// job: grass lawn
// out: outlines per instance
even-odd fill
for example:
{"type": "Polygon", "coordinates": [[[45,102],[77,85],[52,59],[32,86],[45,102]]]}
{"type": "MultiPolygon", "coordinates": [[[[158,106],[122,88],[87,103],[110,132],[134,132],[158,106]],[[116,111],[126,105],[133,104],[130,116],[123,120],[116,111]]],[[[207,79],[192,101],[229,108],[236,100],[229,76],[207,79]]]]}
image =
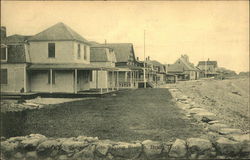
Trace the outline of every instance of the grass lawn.
{"type": "Polygon", "coordinates": [[[83,101],[77,101],[64,103],[53,107],[39,110],[31,110],[26,113],[23,124],[23,135],[34,133],[39,133],[51,137],[69,137],[82,135],[91,136],[96,136],[102,139],[109,139],[123,141],[143,140],[147,139],[168,141],[177,138],[183,138],[200,136],[202,133],[202,129],[195,123],[190,120],[183,118],[185,117],[180,109],[176,107],[175,103],[171,101],[171,96],[167,89],[140,89],[124,91],[118,93],[117,96],[111,96],[103,98],[92,99],[83,101]]]}

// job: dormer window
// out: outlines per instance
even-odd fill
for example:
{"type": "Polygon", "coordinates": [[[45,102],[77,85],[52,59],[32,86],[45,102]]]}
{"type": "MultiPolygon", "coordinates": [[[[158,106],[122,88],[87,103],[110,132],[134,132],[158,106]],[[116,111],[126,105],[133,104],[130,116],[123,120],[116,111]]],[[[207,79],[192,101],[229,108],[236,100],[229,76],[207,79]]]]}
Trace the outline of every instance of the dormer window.
{"type": "Polygon", "coordinates": [[[1,53],[0,57],[1,61],[7,61],[7,46],[4,45],[3,47],[1,44],[1,53]]]}

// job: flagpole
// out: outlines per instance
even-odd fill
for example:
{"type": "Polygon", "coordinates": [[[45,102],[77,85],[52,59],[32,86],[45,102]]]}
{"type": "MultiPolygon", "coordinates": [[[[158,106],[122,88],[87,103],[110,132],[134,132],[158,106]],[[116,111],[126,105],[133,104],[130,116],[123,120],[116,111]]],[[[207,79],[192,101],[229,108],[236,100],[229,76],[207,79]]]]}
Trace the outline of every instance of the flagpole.
{"type": "Polygon", "coordinates": [[[145,29],[144,32],[144,67],[143,72],[144,84],[144,88],[146,88],[146,72],[145,74],[146,70],[145,57],[145,29]]]}

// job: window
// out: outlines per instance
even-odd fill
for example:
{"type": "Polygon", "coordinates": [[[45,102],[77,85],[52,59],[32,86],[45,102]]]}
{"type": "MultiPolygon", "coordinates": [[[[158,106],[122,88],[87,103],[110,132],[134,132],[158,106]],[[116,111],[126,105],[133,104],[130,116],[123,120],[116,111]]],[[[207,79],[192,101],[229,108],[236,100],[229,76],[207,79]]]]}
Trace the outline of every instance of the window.
{"type": "Polygon", "coordinates": [[[1,47],[1,58],[0,56],[1,60],[2,61],[7,61],[7,48],[5,47],[1,47]]]}
{"type": "Polygon", "coordinates": [[[87,60],[87,46],[84,45],[84,60],[87,60]]]}
{"type": "MultiPolygon", "coordinates": [[[[56,84],[55,83],[55,73],[56,72],[52,71],[52,84],[56,84]]],[[[50,75],[50,71],[48,71],[48,84],[51,84],[51,80],[50,82],[51,78],[50,75]]]]}
{"type": "Polygon", "coordinates": [[[78,47],[77,56],[79,60],[81,56],[81,48],[80,44],[78,44],[78,47]]]}
{"type": "Polygon", "coordinates": [[[51,58],[55,58],[55,43],[48,43],[48,57],[51,58]]]}
{"type": "Polygon", "coordinates": [[[1,69],[0,76],[1,74],[0,79],[0,84],[7,84],[7,69],[1,69]]]}

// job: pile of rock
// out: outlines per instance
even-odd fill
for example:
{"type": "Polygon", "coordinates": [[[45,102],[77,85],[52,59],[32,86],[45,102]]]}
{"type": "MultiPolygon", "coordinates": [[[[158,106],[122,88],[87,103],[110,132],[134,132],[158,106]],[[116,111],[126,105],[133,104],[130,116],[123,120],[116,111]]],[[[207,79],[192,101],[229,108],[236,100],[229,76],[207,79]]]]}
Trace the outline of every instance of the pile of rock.
{"type": "Polygon", "coordinates": [[[112,159],[116,160],[118,159],[122,160],[131,159],[153,159],[151,160],[175,158],[194,159],[204,159],[213,158],[217,159],[222,158],[250,158],[249,141],[246,137],[240,137],[234,136],[235,141],[225,138],[221,138],[214,142],[207,139],[197,138],[190,138],[186,140],[177,139],[173,142],[163,142],[147,140],[143,141],[127,142],[116,142],[108,140],[100,140],[96,137],[89,137],[83,136],[68,138],[48,138],[39,134],[30,134],[32,135],[17,137],[12,137],[8,139],[2,139],[1,146],[1,159],[34,160],[38,159],[41,160],[68,160],[66,159],[75,160],[85,160],[100,159],[107,160],[112,159]]]}

